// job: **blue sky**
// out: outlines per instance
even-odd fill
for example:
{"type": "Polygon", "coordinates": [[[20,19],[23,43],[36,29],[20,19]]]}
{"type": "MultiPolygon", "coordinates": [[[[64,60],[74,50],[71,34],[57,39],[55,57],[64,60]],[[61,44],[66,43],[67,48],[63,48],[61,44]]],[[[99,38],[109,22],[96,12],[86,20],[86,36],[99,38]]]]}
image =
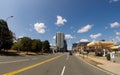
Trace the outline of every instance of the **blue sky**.
{"type": "Polygon", "coordinates": [[[72,43],[82,41],[91,41],[89,42],[96,40],[96,41],[104,39],[108,41],[111,39],[115,42],[120,41],[120,0],[9,0],[11,1],[5,0],[0,0],[0,10],[1,8],[0,14],[0,18],[5,20],[7,19],[8,25],[10,29],[10,30],[14,32],[17,38],[25,36],[31,37],[33,39],[49,40],[51,44],[55,45],[55,40],[54,35],[55,37],[56,32],[60,31],[65,33],[65,34],[69,48],[72,44],[72,43]],[[13,18],[6,19],[9,17],[10,16],[14,16],[13,18]]]}

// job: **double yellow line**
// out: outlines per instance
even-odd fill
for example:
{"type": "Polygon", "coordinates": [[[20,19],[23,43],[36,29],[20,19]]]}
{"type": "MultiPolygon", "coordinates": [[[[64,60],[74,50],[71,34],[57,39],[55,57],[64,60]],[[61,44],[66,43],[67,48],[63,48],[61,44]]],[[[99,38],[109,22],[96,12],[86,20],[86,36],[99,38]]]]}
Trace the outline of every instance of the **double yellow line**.
{"type": "Polygon", "coordinates": [[[45,63],[49,62],[61,57],[62,56],[64,55],[61,55],[48,59],[36,64],[23,68],[22,68],[18,70],[13,71],[8,73],[2,74],[5,75],[11,75],[18,74],[19,73],[30,69],[41,65],[45,63]]]}

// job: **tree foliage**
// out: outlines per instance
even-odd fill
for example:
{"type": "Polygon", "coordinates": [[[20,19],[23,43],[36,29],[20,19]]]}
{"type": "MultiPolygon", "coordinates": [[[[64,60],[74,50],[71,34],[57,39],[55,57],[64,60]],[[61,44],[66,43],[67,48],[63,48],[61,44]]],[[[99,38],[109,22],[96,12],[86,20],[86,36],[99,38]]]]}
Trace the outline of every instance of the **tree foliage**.
{"type": "Polygon", "coordinates": [[[10,31],[8,27],[7,22],[1,19],[0,20],[0,49],[7,49],[11,48],[11,46],[13,43],[13,39],[14,37],[12,31],[10,31]]]}
{"type": "Polygon", "coordinates": [[[48,40],[44,40],[46,41],[43,41],[43,46],[42,47],[45,53],[46,52],[51,52],[50,49],[50,44],[48,40]]]}
{"type": "Polygon", "coordinates": [[[40,52],[42,49],[42,42],[39,40],[36,39],[32,40],[32,51],[36,52],[40,52]]]}
{"type": "Polygon", "coordinates": [[[46,52],[50,52],[50,45],[48,40],[41,42],[41,40],[35,39],[32,40],[32,39],[28,37],[25,37],[18,39],[19,40],[15,43],[14,44],[12,47],[12,49],[25,51],[29,52],[27,51],[38,52],[42,52],[40,51],[46,52]]]}
{"type": "Polygon", "coordinates": [[[27,37],[23,37],[23,39],[22,37],[20,42],[21,46],[21,49],[25,51],[26,51],[30,50],[32,45],[32,42],[31,38],[27,37]]]}
{"type": "Polygon", "coordinates": [[[28,51],[26,52],[30,51],[39,52],[42,50],[44,50],[44,52],[50,52],[50,45],[48,40],[46,40],[43,42],[41,42],[41,41],[37,39],[33,39],[32,41],[32,39],[28,37],[24,37],[20,39],[15,43],[13,44],[14,37],[15,39],[13,32],[12,34],[12,30],[11,32],[8,27],[7,22],[1,19],[0,20],[0,50],[3,49],[7,49],[11,48],[12,45],[12,49],[19,50],[28,51]]]}
{"type": "Polygon", "coordinates": [[[20,42],[17,42],[13,44],[11,49],[16,50],[21,50],[21,46],[20,42]]]}

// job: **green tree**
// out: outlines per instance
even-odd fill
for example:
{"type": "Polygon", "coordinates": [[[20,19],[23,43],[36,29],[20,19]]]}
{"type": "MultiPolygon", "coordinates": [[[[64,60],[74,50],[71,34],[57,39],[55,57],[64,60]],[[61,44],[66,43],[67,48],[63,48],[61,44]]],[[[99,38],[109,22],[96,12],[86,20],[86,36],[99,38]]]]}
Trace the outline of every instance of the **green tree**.
{"type": "Polygon", "coordinates": [[[17,42],[13,44],[11,49],[16,50],[21,50],[21,43],[19,42],[17,42]]]}
{"type": "Polygon", "coordinates": [[[1,19],[0,20],[0,50],[3,49],[7,49],[11,48],[11,47],[13,43],[13,39],[14,37],[12,31],[10,31],[8,27],[7,22],[1,19]]]}
{"type": "Polygon", "coordinates": [[[27,51],[27,55],[30,50],[31,50],[32,42],[31,38],[27,37],[23,37],[22,39],[21,37],[20,46],[21,44],[21,49],[25,51],[27,51]]]}
{"type": "Polygon", "coordinates": [[[45,40],[42,45],[43,52],[51,52],[50,48],[50,44],[48,40],[45,40]]]}
{"type": "Polygon", "coordinates": [[[33,40],[32,41],[32,51],[36,52],[40,52],[42,49],[42,42],[40,40],[36,39],[35,39],[33,40]]]}

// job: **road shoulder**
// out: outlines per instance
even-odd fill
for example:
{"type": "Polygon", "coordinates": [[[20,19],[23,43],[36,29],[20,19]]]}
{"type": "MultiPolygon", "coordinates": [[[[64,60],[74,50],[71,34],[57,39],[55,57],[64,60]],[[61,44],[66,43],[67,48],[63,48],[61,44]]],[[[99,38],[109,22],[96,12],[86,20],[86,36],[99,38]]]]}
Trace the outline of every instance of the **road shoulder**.
{"type": "Polygon", "coordinates": [[[84,55],[84,56],[81,54],[76,54],[76,56],[84,61],[89,63],[95,66],[107,71],[113,74],[114,75],[120,75],[120,70],[119,72],[120,64],[111,62],[112,61],[109,61],[102,59],[89,56],[84,55]]]}

